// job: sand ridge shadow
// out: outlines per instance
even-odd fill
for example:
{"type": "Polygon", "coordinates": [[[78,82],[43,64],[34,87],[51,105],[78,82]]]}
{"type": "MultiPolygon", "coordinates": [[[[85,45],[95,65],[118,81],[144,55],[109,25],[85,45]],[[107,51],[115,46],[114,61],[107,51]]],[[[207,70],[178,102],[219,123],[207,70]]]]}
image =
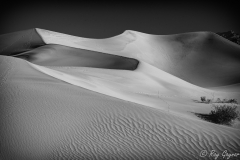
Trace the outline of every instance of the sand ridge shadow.
{"type": "Polygon", "coordinates": [[[136,69],[139,63],[139,61],[135,59],[126,57],[99,52],[82,49],[76,48],[60,45],[52,44],[48,44],[50,45],[45,45],[23,53],[13,56],[15,57],[27,60],[28,61],[35,64],[45,66],[56,66],[87,67],[100,68],[111,69],[132,70],[136,69]]]}

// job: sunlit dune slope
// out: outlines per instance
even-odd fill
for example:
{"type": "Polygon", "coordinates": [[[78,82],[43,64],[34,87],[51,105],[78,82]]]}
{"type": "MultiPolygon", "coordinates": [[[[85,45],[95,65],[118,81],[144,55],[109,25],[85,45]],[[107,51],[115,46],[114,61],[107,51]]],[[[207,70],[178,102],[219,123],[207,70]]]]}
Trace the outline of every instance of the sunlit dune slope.
{"type": "Polygon", "coordinates": [[[170,112],[132,103],[74,86],[47,75],[37,70],[24,60],[12,57],[0,56],[1,81],[0,88],[2,92],[0,98],[1,102],[0,123],[0,158],[4,160],[14,159],[23,160],[80,159],[94,159],[98,160],[115,159],[151,159],[156,160],[160,159],[175,160],[212,159],[209,157],[201,158],[199,155],[202,150],[211,151],[213,148],[216,152],[220,153],[227,149],[227,153],[234,153],[238,152],[240,148],[239,144],[240,140],[239,134],[239,130],[202,121],[175,115],[170,112]]]}
{"type": "Polygon", "coordinates": [[[46,44],[59,44],[79,48],[96,51],[128,57],[143,61],[180,78],[193,84],[203,87],[215,87],[225,85],[229,85],[237,83],[240,83],[240,59],[240,46],[212,32],[198,32],[186,33],[171,35],[151,35],[129,30],[120,35],[114,37],[103,39],[91,39],[76,37],[55,32],[39,29],[37,29],[38,33],[42,36],[46,44]]]}
{"type": "Polygon", "coordinates": [[[79,49],[74,48],[65,46],[57,45],[45,45],[35,49],[19,54],[13,56],[20,58],[28,60],[28,61],[38,65],[47,66],[56,66],[89,67],[102,68],[115,69],[134,70],[137,68],[138,62],[137,60],[130,58],[107,54],[94,51],[79,49]]]}

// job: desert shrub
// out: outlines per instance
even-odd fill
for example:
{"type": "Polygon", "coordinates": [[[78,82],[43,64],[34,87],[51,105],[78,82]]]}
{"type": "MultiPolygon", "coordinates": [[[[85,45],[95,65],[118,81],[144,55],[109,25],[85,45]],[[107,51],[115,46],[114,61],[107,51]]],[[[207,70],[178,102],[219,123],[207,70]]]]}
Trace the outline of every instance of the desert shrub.
{"type": "Polygon", "coordinates": [[[210,119],[213,123],[229,125],[231,124],[231,122],[237,118],[239,118],[239,113],[237,110],[236,112],[237,106],[224,105],[218,106],[220,105],[213,105],[214,109],[214,110],[211,111],[209,115],[210,119]]]}
{"type": "Polygon", "coordinates": [[[218,98],[215,103],[231,103],[238,104],[237,99],[223,99],[221,102],[220,98],[218,98]]]}
{"type": "Polygon", "coordinates": [[[203,96],[201,97],[200,98],[202,103],[208,103],[206,104],[213,103],[231,103],[238,104],[237,99],[224,99],[222,100],[219,98],[218,97],[216,101],[214,101],[210,99],[206,99],[206,98],[207,97],[203,96]]]}
{"type": "Polygon", "coordinates": [[[208,102],[208,104],[212,102],[212,100],[211,99],[207,99],[206,102],[207,104],[208,102]]]}
{"type": "Polygon", "coordinates": [[[228,103],[233,103],[238,104],[238,103],[236,99],[230,99],[229,98],[228,103]]]}
{"type": "Polygon", "coordinates": [[[222,103],[228,103],[229,100],[227,99],[223,99],[222,103]]]}
{"type": "Polygon", "coordinates": [[[202,96],[201,99],[202,102],[205,102],[206,101],[206,97],[204,96],[202,96]]]}
{"type": "Polygon", "coordinates": [[[220,98],[217,98],[216,103],[221,103],[222,102],[220,98]]]}

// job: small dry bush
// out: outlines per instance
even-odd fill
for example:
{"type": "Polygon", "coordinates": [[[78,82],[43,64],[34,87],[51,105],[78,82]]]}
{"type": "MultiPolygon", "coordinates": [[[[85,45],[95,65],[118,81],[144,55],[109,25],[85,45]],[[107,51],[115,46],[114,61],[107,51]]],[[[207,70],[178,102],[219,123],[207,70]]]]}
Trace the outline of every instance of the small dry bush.
{"type": "Polygon", "coordinates": [[[237,106],[225,105],[213,105],[214,109],[214,110],[211,111],[209,115],[210,120],[214,123],[221,124],[230,125],[232,121],[236,119],[237,118],[239,118],[239,112],[235,109],[237,109],[237,106]]]}

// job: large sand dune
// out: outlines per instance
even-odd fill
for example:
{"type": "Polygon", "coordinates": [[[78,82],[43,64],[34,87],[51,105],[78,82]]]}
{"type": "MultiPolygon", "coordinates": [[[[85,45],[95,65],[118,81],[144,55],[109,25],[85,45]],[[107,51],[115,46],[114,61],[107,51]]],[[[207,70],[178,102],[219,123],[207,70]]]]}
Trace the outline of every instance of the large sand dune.
{"type": "MultiPolygon", "coordinates": [[[[77,37],[41,29],[34,29],[0,36],[1,41],[0,70],[0,159],[26,160],[39,159],[155,159],[177,160],[188,159],[216,159],[211,152],[220,153],[218,159],[223,159],[222,153],[226,150],[228,154],[240,153],[240,126],[238,120],[233,127],[220,125],[204,121],[196,117],[193,113],[209,113],[212,108],[210,104],[196,103],[202,95],[214,100],[218,98],[236,98],[240,101],[240,92],[239,88],[240,78],[240,47],[225,39],[212,33],[206,32],[187,33],[175,35],[151,35],[133,31],[126,31],[120,35],[105,39],[92,39],[77,37]],[[209,152],[204,158],[200,156],[202,150],[209,152]],[[13,41],[20,36],[19,40],[13,41]],[[33,36],[29,37],[30,32],[33,36]]],[[[240,159],[239,155],[229,159],[240,159]]]]}
{"type": "Polygon", "coordinates": [[[148,63],[160,69],[178,77],[193,84],[204,87],[215,87],[225,85],[230,85],[236,83],[240,83],[240,59],[240,46],[211,32],[199,32],[187,33],[172,35],[151,35],[133,31],[126,31],[122,34],[111,38],[101,40],[97,39],[89,39],[76,37],[40,29],[36,29],[42,36],[46,44],[60,44],[78,48],[91,50],[128,57],[131,57],[148,63]]]}

